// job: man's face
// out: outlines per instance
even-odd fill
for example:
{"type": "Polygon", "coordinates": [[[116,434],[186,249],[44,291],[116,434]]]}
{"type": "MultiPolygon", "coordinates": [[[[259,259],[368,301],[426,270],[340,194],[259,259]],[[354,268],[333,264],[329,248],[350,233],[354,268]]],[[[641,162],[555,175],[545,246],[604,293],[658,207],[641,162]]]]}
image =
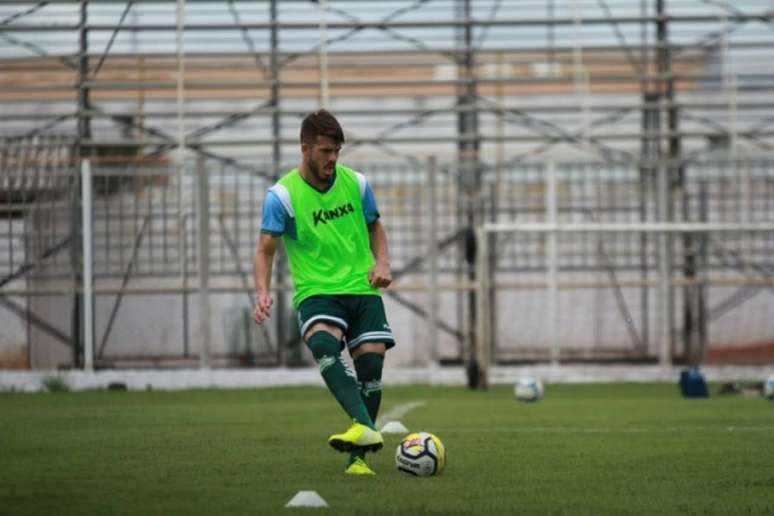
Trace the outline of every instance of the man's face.
{"type": "Polygon", "coordinates": [[[337,143],[331,138],[323,136],[317,136],[317,143],[302,143],[302,151],[306,165],[316,180],[323,184],[327,184],[334,173],[338,155],[341,149],[341,145],[337,143]]]}

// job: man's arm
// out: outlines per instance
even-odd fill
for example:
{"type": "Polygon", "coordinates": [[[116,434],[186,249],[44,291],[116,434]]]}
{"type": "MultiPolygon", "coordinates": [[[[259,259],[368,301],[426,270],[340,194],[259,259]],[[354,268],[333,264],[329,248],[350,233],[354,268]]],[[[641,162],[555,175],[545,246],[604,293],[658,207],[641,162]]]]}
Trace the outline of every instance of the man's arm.
{"type": "Polygon", "coordinates": [[[256,294],[256,302],[253,311],[254,320],[259,324],[263,323],[269,316],[270,309],[273,303],[270,288],[273,260],[279,237],[266,233],[261,233],[254,259],[253,269],[256,294]]]}
{"type": "Polygon", "coordinates": [[[386,287],[390,285],[392,281],[389,258],[387,238],[384,228],[379,219],[376,219],[368,226],[370,239],[370,244],[376,263],[369,273],[369,281],[372,286],[377,288],[386,287]]]}

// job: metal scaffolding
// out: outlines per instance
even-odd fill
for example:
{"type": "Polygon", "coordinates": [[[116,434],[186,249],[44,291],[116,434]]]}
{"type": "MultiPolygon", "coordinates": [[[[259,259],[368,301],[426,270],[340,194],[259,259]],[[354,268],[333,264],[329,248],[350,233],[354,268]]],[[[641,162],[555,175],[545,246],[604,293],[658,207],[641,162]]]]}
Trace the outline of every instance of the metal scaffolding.
{"type": "MultiPolygon", "coordinates": [[[[275,269],[278,314],[271,329],[255,329],[242,319],[230,324],[244,342],[230,349],[210,345],[218,325],[199,314],[214,311],[220,294],[237,293],[250,303],[250,263],[260,222],[260,204],[267,187],[296,164],[299,119],[318,106],[327,106],[340,118],[348,139],[341,159],[361,168],[375,187],[392,242],[396,284],[386,297],[412,321],[431,321],[432,351],[411,360],[467,363],[473,378],[477,367],[474,346],[478,315],[475,229],[486,223],[544,221],[546,202],[581,222],[771,222],[774,172],[774,61],[774,9],[765,1],[644,0],[606,1],[411,0],[376,3],[348,1],[63,1],[5,1],[0,8],[0,172],[4,190],[0,240],[0,299],[7,311],[24,320],[27,366],[100,367],[157,364],[190,365],[289,364],[300,359],[289,306],[287,266],[282,258],[275,269]],[[110,343],[125,305],[151,295],[183,321],[167,345],[117,350],[110,343]],[[554,166],[560,179],[552,199],[542,198],[545,173],[554,166]],[[37,340],[67,349],[36,356],[37,340]]],[[[620,358],[693,360],[706,347],[710,322],[755,297],[773,279],[772,234],[764,232],[709,251],[705,234],[642,233],[627,237],[625,246],[587,235],[555,248],[558,271],[608,276],[604,280],[568,279],[612,290],[617,314],[626,321],[620,358]],[[708,307],[706,274],[737,272],[738,288],[708,307]],[[650,345],[655,329],[680,341],[664,353],[650,345]],[[653,288],[659,292],[658,325],[650,325],[653,288]],[[622,281],[637,285],[637,296],[624,295],[622,281]]],[[[519,283],[508,276],[544,270],[546,249],[530,240],[501,254],[488,270],[497,284],[519,283]]],[[[520,353],[521,342],[491,360],[554,359],[550,352],[520,353]]],[[[117,342],[162,339],[126,332],[117,342]]],[[[509,298],[494,288],[490,302],[509,298]]],[[[489,250],[511,249],[498,240],[489,250]]]]}

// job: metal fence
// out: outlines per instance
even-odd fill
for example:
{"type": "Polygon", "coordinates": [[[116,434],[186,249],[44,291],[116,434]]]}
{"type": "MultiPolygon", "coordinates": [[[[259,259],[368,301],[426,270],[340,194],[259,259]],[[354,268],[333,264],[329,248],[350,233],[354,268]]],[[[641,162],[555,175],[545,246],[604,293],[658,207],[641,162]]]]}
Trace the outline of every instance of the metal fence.
{"type": "MultiPolygon", "coordinates": [[[[402,347],[392,355],[404,363],[469,361],[480,317],[476,310],[475,229],[486,223],[545,222],[547,162],[556,164],[557,182],[553,200],[560,223],[764,223],[772,221],[772,60],[774,10],[763,0],[722,3],[687,0],[573,1],[432,0],[381,2],[104,1],[24,1],[0,3],[0,153],[0,363],[36,367],[83,366],[89,357],[94,366],[287,364],[303,360],[283,287],[276,320],[266,329],[249,324],[250,263],[260,222],[260,206],[267,187],[296,162],[299,119],[321,105],[335,111],[348,137],[341,160],[366,174],[374,187],[389,234],[396,287],[385,295],[404,342],[430,342],[417,349],[402,347]]],[[[650,346],[653,278],[665,278],[658,239],[639,233],[610,235],[563,234],[554,263],[568,285],[607,285],[565,303],[597,307],[572,336],[565,359],[653,360],[659,351],[650,346]]],[[[679,276],[707,273],[730,289],[708,305],[709,344],[739,346],[773,340],[759,313],[770,309],[771,235],[675,236],[668,265],[679,276]]],[[[515,320],[508,311],[513,305],[531,321],[545,310],[533,293],[548,268],[545,236],[520,232],[493,242],[493,278],[505,289],[533,288],[521,302],[499,291],[499,321],[515,320]]],[[[496,360],[547,360],[545,326],[498,327],[496,360]]],[[[698,317],[692,304],[670,329],[679,336],[698,317]]],[[[675,286],[675,311],[695,302],[687,290],[675,286]]],[[[286,269],[279,263],[277,283],[287,288],[286,269]]],[[[679,345],[671,358],[685,359],[679,345]]]]}
{"type": "MultiPolygon", "coordinates": [[[[254,326],[248,314],[252,297],[252,261],[261,222],[261,207],[270,179],[202,157],[182,163],[165,162],[89,166],[90,195],[83,193],[83,171],[75,168],[69,139],[26,141],[27,154],[17,150],[26,144],[7,143],[1,180],[6,184],[2,225],[2,304],[27,330],[16,330],[31,367],[83,364],[86,359],[98,367],[165,365],[264,365],[304,361],[289,307],[279,307],[277,322],[267,328],[254,326]],[[88,343],[82,321],[89,290],[93,296],[93,335],[88,343]],[[82,237],[88,225],[92,260],[87,271],[82,237]],[[83,212],[81,198],[92,202],[83,212]]],[[[545,273],[553,266],[563,298],[562,341],[563,360],[657,360],[660,356],[657,286],[663,271],[658,237],[634,228],[660,221],[651,171],[623,163],[547,162],[481,170],[474,196],[465,185],[463,166],[430,160],[412,163],[354,162],[347,164],[365,173],[374,190],[388,234],[395,285],[385,296],[400,338],[423,343],[402,360],[459,362],[467,360],[475,342],[476,321],[487,320],[493,325],[494,362],[549,360],[553,355],[545,315],[549,300],[545,273]],[[511,231],[484,242],[473,237],[479,224],[521,226],[551,222],[550,211],[555,210],[555,223],[585,225],[586,229],[563,233],[552,252],[547,237],[552,230],[511,231]],[[488,294],[494,302],[483,318],[467,300],[482,284],[475,249],[489,248],[488,294]],[[592,228],[620,223],[633,229],[602,234],[592,228]],[[465,217],[464,202],[474,204],[475,226],[465,217]],[[552,169],[553,187],[546,183],[552,169]]],[[[774,248],[774,230],[715,234],[700,230],[690,234],[674,233],[668,254],[675,318],[669,330],[676,338],[667,360],[685,360],[707,355],[708,347],[772,342],[774,330],[769,320],[774,248]],[[694,304],[697,288],[713,288],[700,307],[694,304]],[[702,345],[690,343],[701,327],[705,333],[702,345]]],[[[698,161],[683,171],[691,186],[672,198],[672,224],[756,226],[774,221],[774,160],[762,159],[698,161]]],[[[277,266],[274,281],[278,296],[290,287],[285,268],[277,266]]]]}

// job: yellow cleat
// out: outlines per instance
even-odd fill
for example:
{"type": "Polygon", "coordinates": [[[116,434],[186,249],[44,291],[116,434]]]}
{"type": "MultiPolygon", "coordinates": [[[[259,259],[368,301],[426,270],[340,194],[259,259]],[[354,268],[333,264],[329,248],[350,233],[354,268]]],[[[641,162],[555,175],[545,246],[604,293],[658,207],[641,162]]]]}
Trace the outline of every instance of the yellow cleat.
{"type": "Polygon", "coordinates": [[[355,459],[356,460],[345,469],[345,473],[349,475],[375,475],[375,472],[368,466],[364,460],[359,457],[355,459]]]}
{"type": "Polygon", "coordinates": [[[345,433],[331,435],[328,440],[330,446],[339,451],[350,451],[354,448],[364,448],[368,451],[377,451],[383,447],[383,439],[381,433],[357,422],[353,422],[353,424],[345,433]]]}

